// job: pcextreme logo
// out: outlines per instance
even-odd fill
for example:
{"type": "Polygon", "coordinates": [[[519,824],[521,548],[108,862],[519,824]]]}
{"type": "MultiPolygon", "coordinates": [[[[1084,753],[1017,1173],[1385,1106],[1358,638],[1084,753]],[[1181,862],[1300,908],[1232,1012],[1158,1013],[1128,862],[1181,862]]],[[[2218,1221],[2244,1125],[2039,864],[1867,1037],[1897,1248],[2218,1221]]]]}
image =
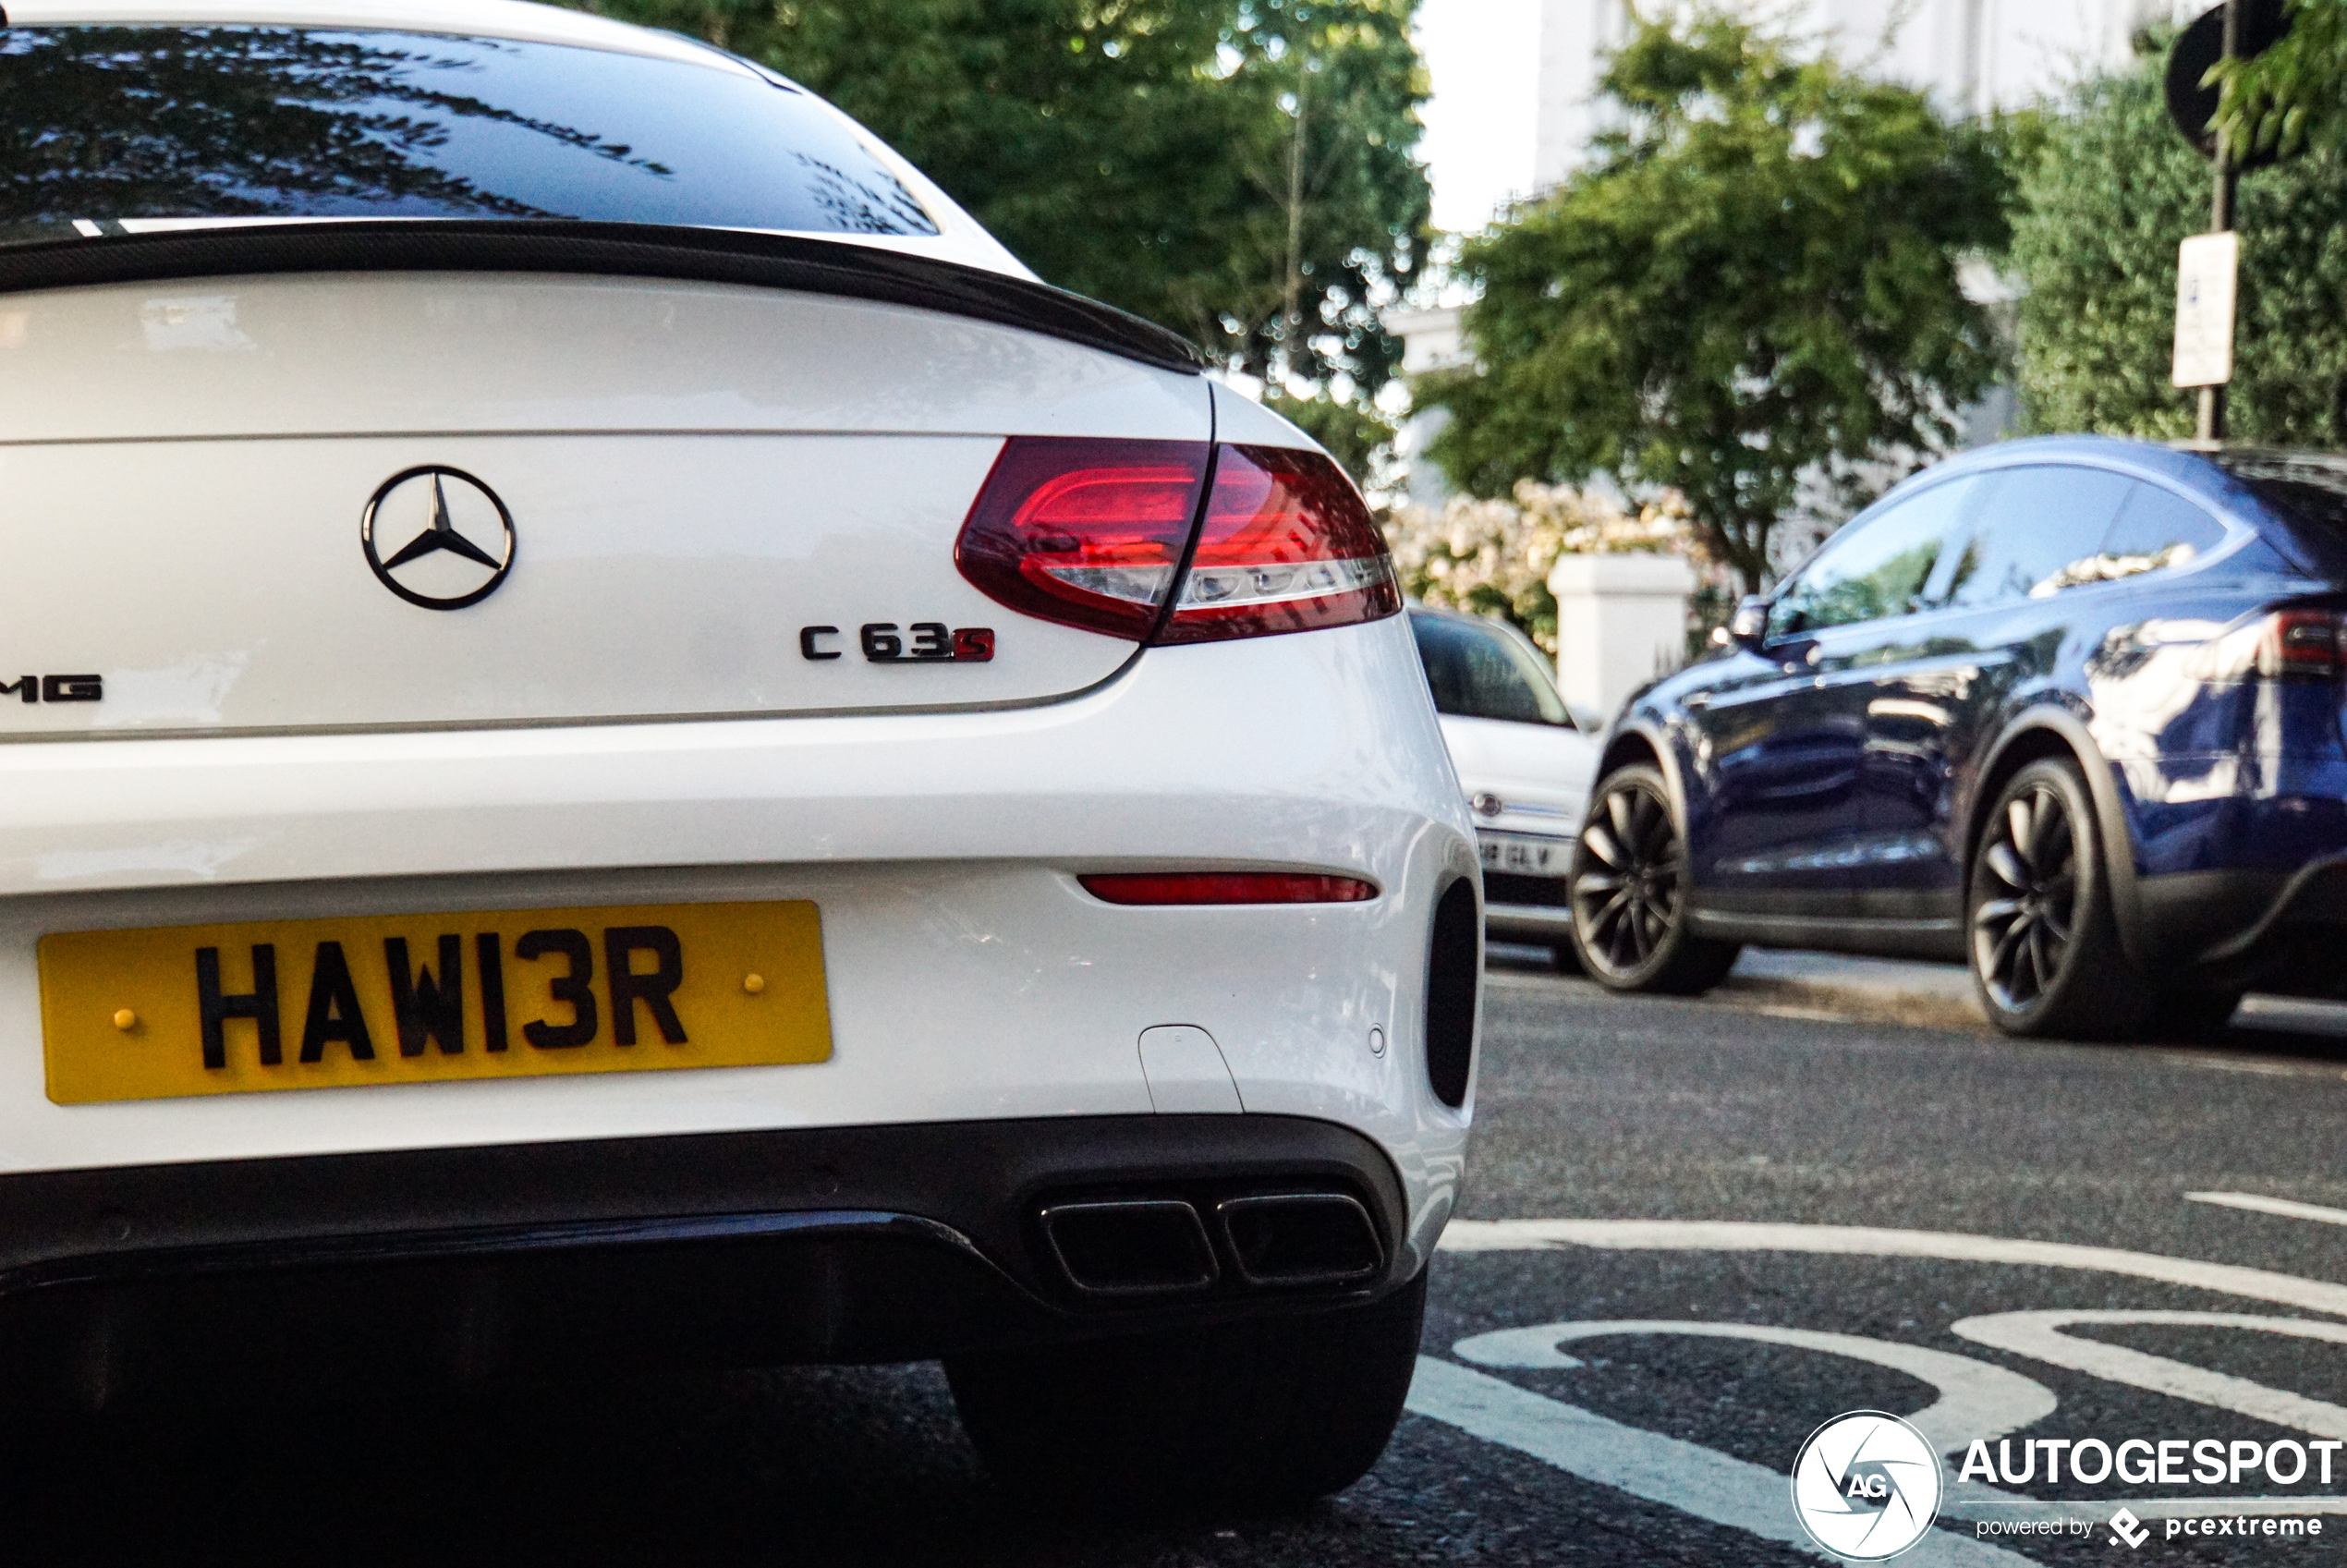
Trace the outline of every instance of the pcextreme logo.
{"type": "Polygon", "coordinates": [[[1817,1428],[1803,1444],[1793,1468],[1793,1506],[1805,1531],[1826,1552],[1851,1562],[1881,1562],[1896,1556],[1919,1541],[1937,1518],[1944,1484],[1939,1457],[1924,1436],[1908,1422],[1879,1411],[1859,1411],[1838,1416],[1817,1428]]]}

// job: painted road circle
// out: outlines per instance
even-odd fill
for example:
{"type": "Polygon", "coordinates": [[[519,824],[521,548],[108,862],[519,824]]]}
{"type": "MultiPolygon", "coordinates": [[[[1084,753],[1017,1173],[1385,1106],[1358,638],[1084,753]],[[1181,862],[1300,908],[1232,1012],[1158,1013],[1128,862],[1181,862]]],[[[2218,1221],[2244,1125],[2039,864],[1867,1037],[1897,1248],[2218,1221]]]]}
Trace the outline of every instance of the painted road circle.
{"type": "Polygon", "coordinates": [[[1822,1550],[1851,1562],[1881,1562],[1915,1545],[1932,1526],[1941,1500],[1943,1478],[1938,1456],[1923,1435],[1908,1422],[1879,1411],[1847,1412],[1821,1425],[1804,1443],[1793,1467],[1792,1489],[1794,1510],[1805,1530],[1822,1550]]]}

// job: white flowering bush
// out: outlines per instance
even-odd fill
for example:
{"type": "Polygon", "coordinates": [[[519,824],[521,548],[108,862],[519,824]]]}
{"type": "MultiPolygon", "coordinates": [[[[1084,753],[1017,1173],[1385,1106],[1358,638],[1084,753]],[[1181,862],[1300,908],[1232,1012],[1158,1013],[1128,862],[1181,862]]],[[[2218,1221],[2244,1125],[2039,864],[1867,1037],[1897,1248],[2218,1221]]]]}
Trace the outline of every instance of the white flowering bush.
{"type": "Polygon", "coordinates": [[[1503,616],[1522,628],[1552,655],[1557,648],[1557,606],[1545,580],[1560,554],[1640,552],[1699,554],[1693,549],[1684,501],[1672,492],[1631,512],[1613,499],[1564,486],[1550,486],[1519,481],[1510,501],[1453,497],[1439,512],[1405,504],[1390,512],[1383,526],[1407,595],[1429,604],[1503,616]]]}

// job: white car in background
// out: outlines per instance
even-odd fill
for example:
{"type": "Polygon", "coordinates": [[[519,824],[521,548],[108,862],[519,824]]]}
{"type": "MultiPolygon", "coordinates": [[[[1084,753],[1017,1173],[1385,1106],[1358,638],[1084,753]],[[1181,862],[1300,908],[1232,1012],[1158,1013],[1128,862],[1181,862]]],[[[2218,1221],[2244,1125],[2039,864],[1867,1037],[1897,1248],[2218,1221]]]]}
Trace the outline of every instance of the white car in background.
{"type": "Polygon", "coordinates": [[[839,112],[750,64],[675,35],[503,0],[7,0],[0,73],[0,1387],[105,1407],[179,1386],[369,1385],[626,1362],[944,1359],[972,1438],[1005,1483],[1105,1496],[1304,1498],[1350,1483],[1381,1451],[1411,1378],[1430,1254],[1459,1190],[1473,1097],[1481,962],[1475,828],[1453,784],[1385,550],[1356,491],[1301,432],[1209,380],[1181,339],[1037,282],[934,186],[839,112]]]}
{"type": "Polygon", "coordinates": [[[1523,633],[1502,620],[1413,604],[1407,613],[1451,759],[1475,815],[1484,881],[1486,929],[1493,939],[1548,947],[1560,971],[1579,972],[1565,879],[1586,812],[1598,756],[1597,744],[1560,695],[1545,655],[1523,633]]]}

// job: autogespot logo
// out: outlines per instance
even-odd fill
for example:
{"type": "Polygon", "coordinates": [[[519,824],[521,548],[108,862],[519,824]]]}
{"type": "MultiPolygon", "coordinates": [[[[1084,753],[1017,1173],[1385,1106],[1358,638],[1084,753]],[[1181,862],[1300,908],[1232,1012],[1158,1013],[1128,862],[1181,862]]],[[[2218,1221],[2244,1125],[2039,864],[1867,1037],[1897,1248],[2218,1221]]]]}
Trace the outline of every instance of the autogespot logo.
{"type": "Polygon", "coordinates": [[[1793,1467],[1792,1492],[1795,1513],[1807,1535],[1828,1553],[1854,1562],[1884,1562],[1915,1545],[1932,1525],[1942,1497],[1943,1477],[1938,1454],[1918,1430],[1904,1420],[1880,1412],[1864,1411],[1842,1415],[1821,1425],[1804,1443],[1793,1467]]]}

